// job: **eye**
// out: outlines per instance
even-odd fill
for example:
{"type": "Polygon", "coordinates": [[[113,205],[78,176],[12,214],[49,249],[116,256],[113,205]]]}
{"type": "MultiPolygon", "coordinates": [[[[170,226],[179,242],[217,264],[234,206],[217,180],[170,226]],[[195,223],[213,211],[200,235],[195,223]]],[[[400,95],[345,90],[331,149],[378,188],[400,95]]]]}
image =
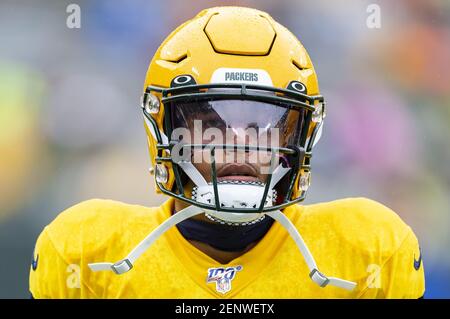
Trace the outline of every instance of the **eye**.
{"type": "Polygon", "coordinates": [[[203,125],[205,129],[210,128],[215,128],[222,129],[226,126],[224,121],[220,119],[212,119],[210,120],[204,121],[203,125]]]}

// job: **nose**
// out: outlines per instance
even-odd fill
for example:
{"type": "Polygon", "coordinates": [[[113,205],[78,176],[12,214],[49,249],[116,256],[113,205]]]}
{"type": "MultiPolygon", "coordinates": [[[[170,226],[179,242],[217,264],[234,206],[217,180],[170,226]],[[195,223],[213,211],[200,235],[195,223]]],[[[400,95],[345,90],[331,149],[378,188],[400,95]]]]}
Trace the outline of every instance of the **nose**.
{"type": "Polygon", "coordinates": [[[257,130],[253,128],[245,128],[247,129],[239,128],[231,128],[230,133],[231,137],[227,135],[227,144],[240,145],[244,145],[257,146],[258,144],[258,137],[257,130]]]}
{"type": "MultiPolygon", "coordinates": [[[[230,145],[249,146],[257,146],[257,138],[256,134],[252,134],[249,130],[241,128],[231,128],[227,134],[226,144],[230,145]]],[[[246,163],[251,162],[251,156],[257,154],[257,150],[242,149],[230,148],[225,148],[225,163],[246,163]]]]}

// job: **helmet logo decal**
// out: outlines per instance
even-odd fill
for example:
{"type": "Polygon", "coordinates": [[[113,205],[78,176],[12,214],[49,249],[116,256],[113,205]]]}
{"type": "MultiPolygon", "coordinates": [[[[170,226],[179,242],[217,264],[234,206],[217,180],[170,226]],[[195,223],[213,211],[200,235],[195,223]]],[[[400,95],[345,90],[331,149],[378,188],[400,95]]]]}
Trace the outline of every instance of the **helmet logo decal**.
{"type": "Polygon", "coordinates": [[[192,76],[188,74],[182,74],[184,75],[180,75],[174,78],[171,83],[171,87],[176,87],[190,85],[195,85],[196,83],[196,82],[192,76]]]}
{"type": "Polygon", "coordinates": [[[258,82],[258,73],[250,72],[225,72],[225,81],[243,81],[258,82]]]}
{"type": "Polygon", "coordinates": [[[270,76],[267,71],[260,69],[254,69],[232,68],[220,68],[215,70],[211,78],[211,83],[238,83],[255,84],[273,86],[272,81],[270,76]]]}
{"type": "Polygon", "coordinates": [[[184,84],[190,81],[191,79],[190,77],[186,75],[181,75],[183,76],[179,76],[174,79],[174,83],[179,85],[184,84]]]}
{"type": "Polygon", "coordinates": [[[209,283],[216,282],[216,291],[220,293],[224,294],[230,291],[232,287],[231,286],[231,281],[235,278],[237,271],[240,271],[244,268],[240,265],[226,268],[221,267],[217,268],[209,268],[206,282],[209,283]]]}
{"type": "Polygon", "coordinates": [[[287,87],[289,89],[305,94],[307,94],[307,90],[305,85],[302,83],[298,81],[291,81],[287,87]]]}

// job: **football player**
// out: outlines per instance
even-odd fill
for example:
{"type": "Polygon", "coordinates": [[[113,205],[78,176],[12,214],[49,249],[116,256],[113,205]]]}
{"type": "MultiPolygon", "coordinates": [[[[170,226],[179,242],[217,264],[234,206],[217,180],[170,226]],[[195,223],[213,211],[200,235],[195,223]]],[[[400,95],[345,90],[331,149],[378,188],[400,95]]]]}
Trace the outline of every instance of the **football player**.
{"type": "Polygon", "coordinates": [[[312,151],[320,136],[325,114],[325,102],[319,91],[317,75],[305,49],[295,36],[266,13],[254,9],[237,7],[218,7],[205,10],[173,31],[161,45],[151,61],[145,80],[142,101],[142,110],[157,191],[170,197],[161,206],[151,208],[108,200],[92,199],[68,208],[43,230],[37,242],[30,274],[30,290],[34,298],[418,298],[424,295],[424,273],[418,241],[412,230],[392,210],[372,200],[364,198],[349,198],[311,205],[301,205],[310,184],[312,151]]]}

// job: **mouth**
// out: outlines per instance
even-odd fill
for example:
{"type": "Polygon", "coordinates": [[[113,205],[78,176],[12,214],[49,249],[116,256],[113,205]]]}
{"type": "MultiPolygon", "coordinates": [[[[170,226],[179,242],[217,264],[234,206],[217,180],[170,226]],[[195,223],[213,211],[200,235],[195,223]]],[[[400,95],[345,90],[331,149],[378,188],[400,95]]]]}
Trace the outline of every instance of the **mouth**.
{"type": "Polygon", "coordinates": [[[229,164],[224,166],[217,171],[217,177],[218,181],[231,181],[229,180],[238,181],[248,181],[255,182],[260,181],[255,169],[251,166],[247,164],[229,164]]]}

